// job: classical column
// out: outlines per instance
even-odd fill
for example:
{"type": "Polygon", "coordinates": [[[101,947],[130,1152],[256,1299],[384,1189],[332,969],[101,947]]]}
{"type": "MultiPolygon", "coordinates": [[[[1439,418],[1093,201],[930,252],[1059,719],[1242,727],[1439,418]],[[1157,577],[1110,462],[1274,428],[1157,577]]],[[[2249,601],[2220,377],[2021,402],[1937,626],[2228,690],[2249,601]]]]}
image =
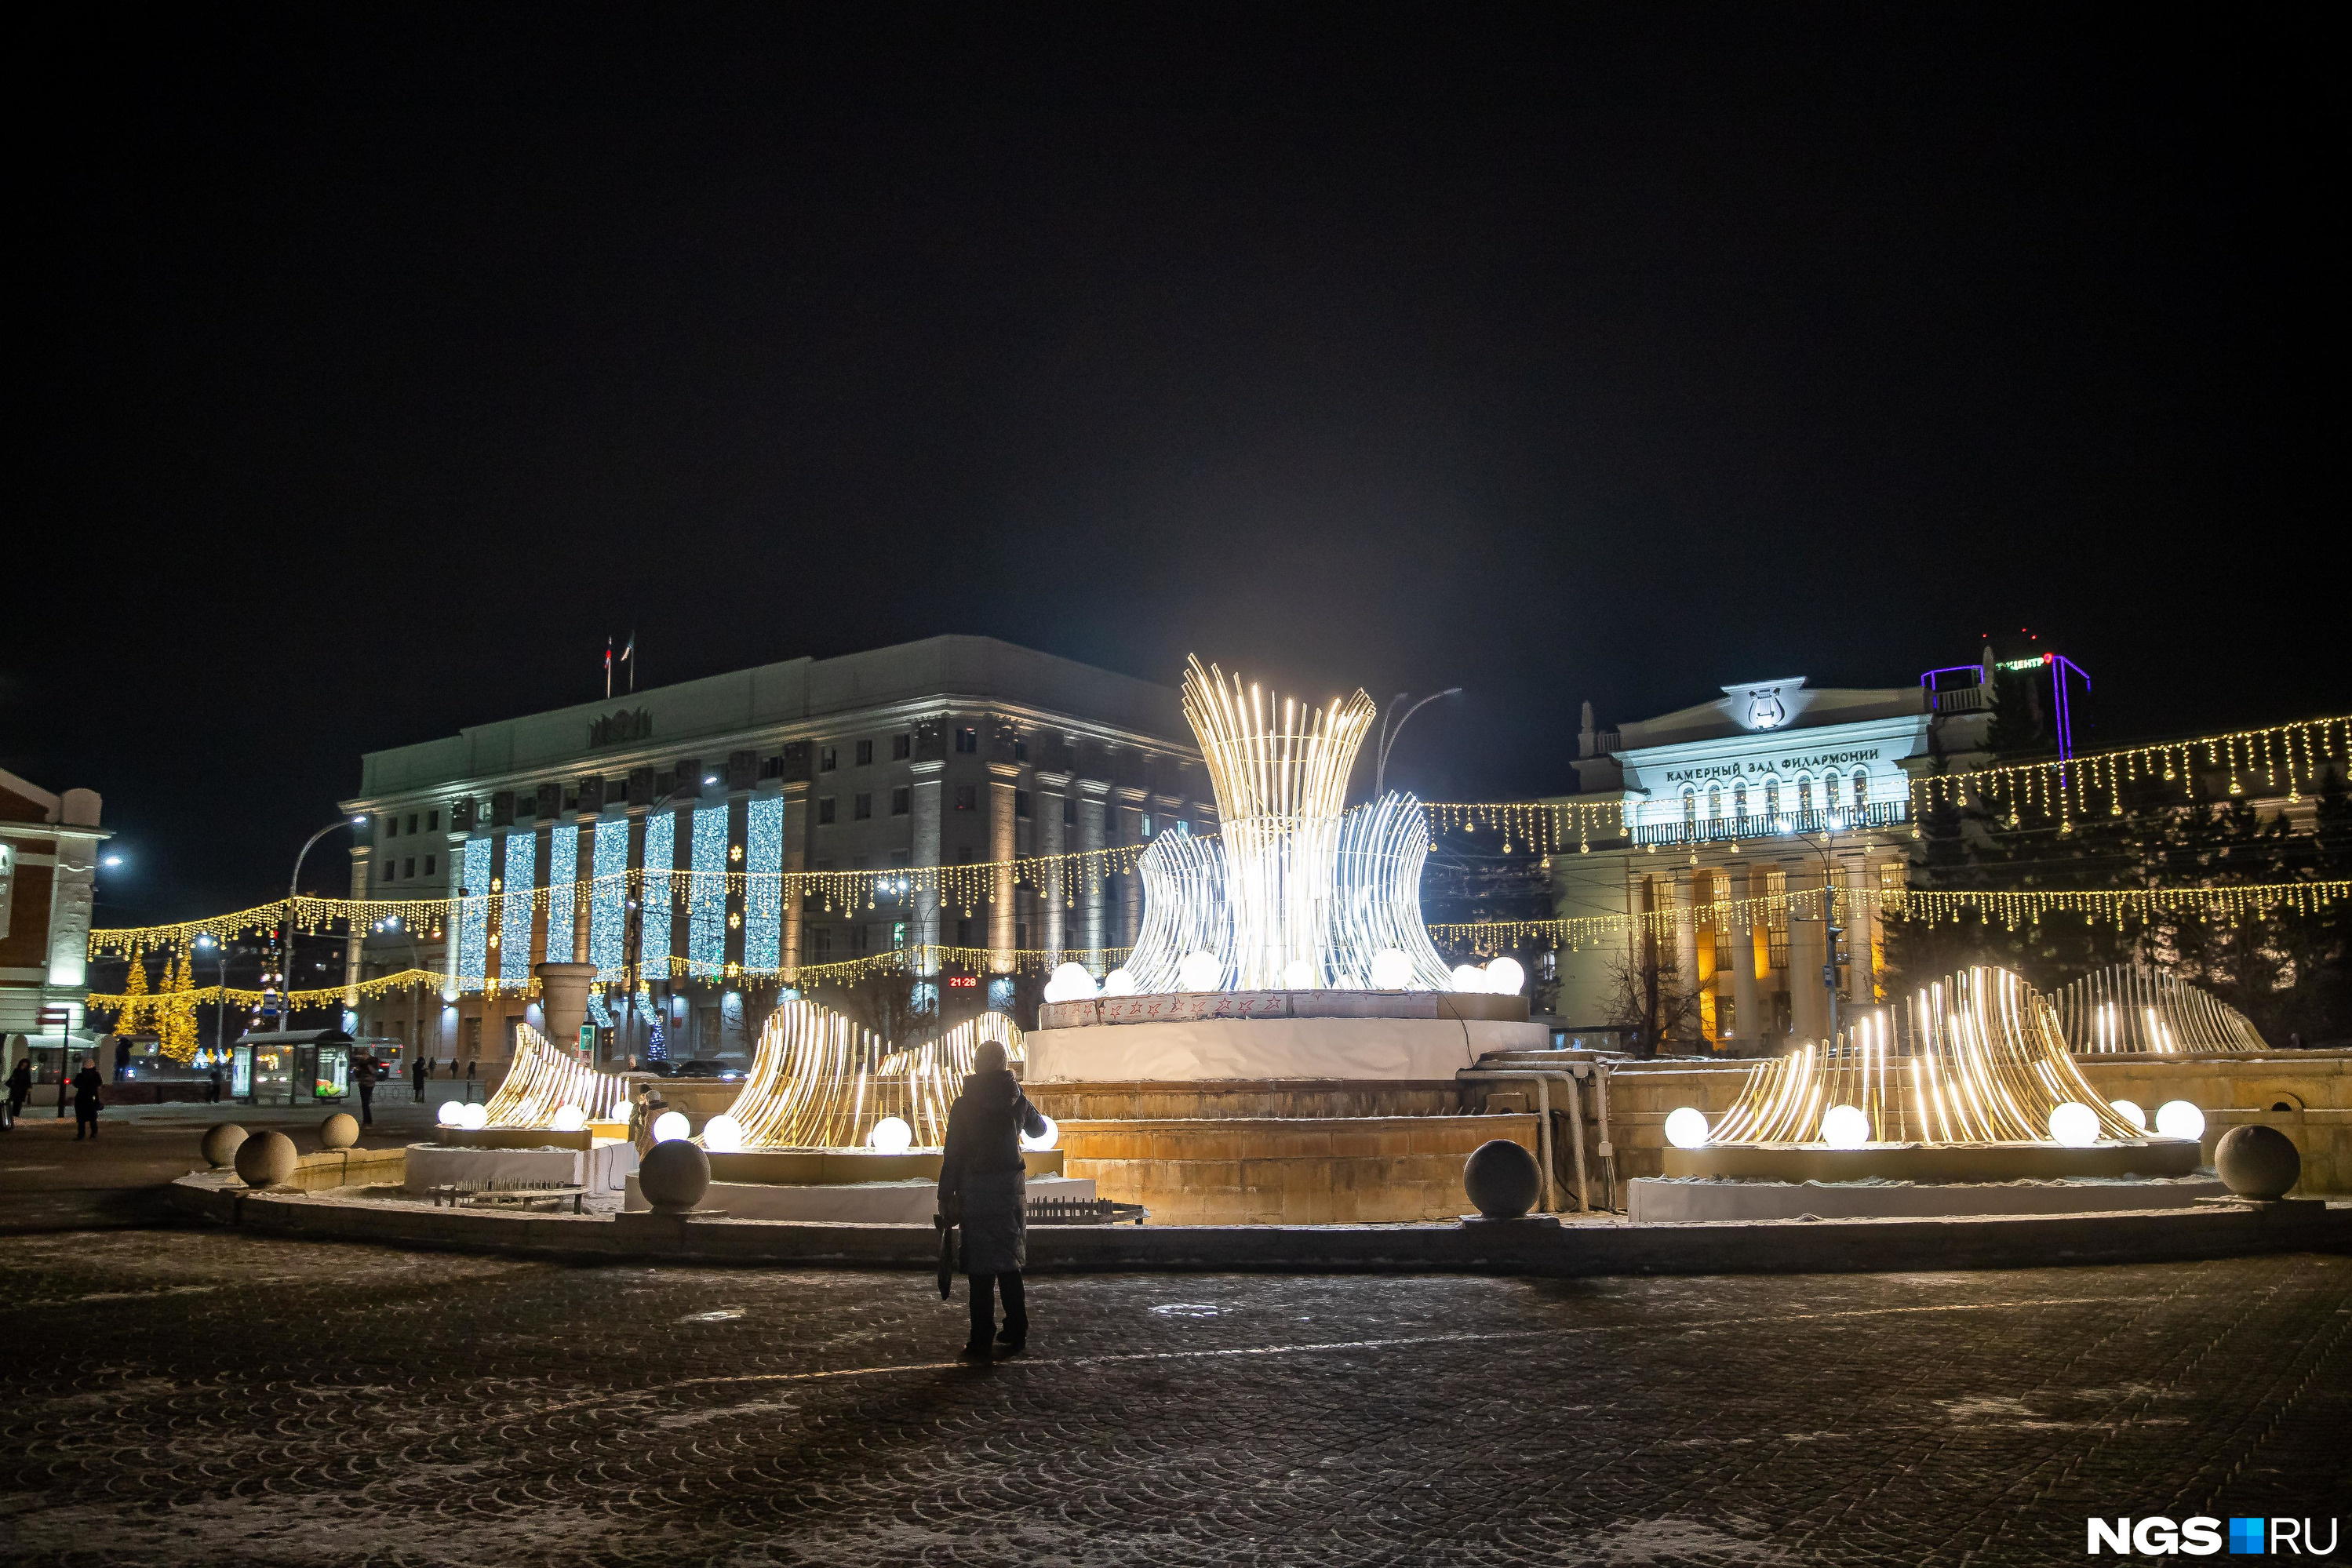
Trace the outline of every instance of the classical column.
{"type": "MultiPolygon", "coordinates": [[[[1733,915],[1731,928],[1734,1021],[1738,1038],[1751,1042],[1759,1041],[1764,1029],[1758,994],[1758,972],[1754,923],[1751,911],[1742,908],[1733,915]]],[[[1751,879],[1746,862],[1735,862],[1728,869],[1728,894],[1737,905],[1751,897],[1751,879]]]]}
{"type": "Polygon", "coordinates": [[[995,862],[992,876],[989,913],[990,973],[1007,974],[1013,971],[1016,915],[1013,862],[1017,852],[1015,809],[1019,766],[1010,762],[991,761],[988,765],[989,779],[990,861],[995,862]]]}
{"type": "MultiPolygon", "coordinates": [[[[1828,1028],[1827,1003],[1822,971],[1826,959],[1822,900],[1817,898],[1802,905],[1792,903],[1789,911],[1788,982],[1790,995],[1792,1038],[1798,1041],[1822,1042],[1828,1028]]],[[[1822,868],[1815,858],[1784,860],[1790,897],[1823,888],[1822,868]]]]}
{"type": "Polygon", "coordinates": [[[730,875],[730,889],[727,896],[722,962],[730,987],[740,975],[744,966],[749,881],[740,883],[744,891],[736,891],[734,873],[748,869],[748,812],[751,802],[749,786],[730,790],[727,801],[726,822],[729,847],[723,862],[730,875]]]}
{"type": "MultiPolygon", "coordinates": [[[[1131,870],[1122,873],[1119,886],[1118,931],[1112,946],[1131,948],[1140,929],[1142,896],[1140,876],[1131,870]]],[[[1116,830],[1111,841],[1114,844],[1140,845],[1145,841],[1141,830],[1141,820],[1147,801],[1144,790],[1123,788],[1118,791],[1116,830]]]]}
{"type": "Polygon", "coordinates": [[[1859,857],[1850,881],[1855,895],[1853,900],[1855,933],[1850,937],[1856,967],[1853,972],[1853,998],[1857,1005],[1880,1005],[1885,999],[1885,964],[1883,912],[1878,895],[1880,865],[1866,855],[1859,857]]]}
{"type": "MultiPolygon", "coordinates": [[[[1105,887],[1099,860],[1090,862],[1081,873],[1083,937],[1089,971],[1098,977],[1105,972],[1105,887]]],[[[1083,779],[1078,780],[1079,852],[1093,856],[1105,848],[1105,810],[1109,786],[1107,781],[1083,779]]]]}
{"type": "MultiPolygon", "coordinates": [[[[1676,868],[1672,876],[1671,888],[1675,923],[1675,957],[1678,989],[1686,994],[1696,994],[1701,984],[1696,925],[1696,875],[1688,868],[1676,868]]],[[[1699,1033],[1700,1020],[1696,1017],[1685,1017],[1676,1024],[1675,1037],[1688,1042],[1699,1033]]]]}
{"type": "Polygon", "coordinates": [[[1047,860],[1038,895],[1041,914],[1039,943],[1045,952],[1048,967],[1061,963],[1068,883],[1066,869],[1052,859],[1065,852],[1064,801],[1070,785],[1070,775],[1040,771],[1034,775],[1035,793],[1033,808],[1035,829],[1035,852],[1047,860]]]}
{"type": "Polygon", "coordinates": [[[804,898],[792,877],[807,870],[812,783],[806,780],[787,780],[782,786],[782,862],[779,868],[785,875],[782,884],[780,906],[780,966],[787,984],[795,982],[802,959],[804,898]]]}
{"type": "MultiPolygon", "coordinates": [[[[448,812],[449,826],[445,834],[444,863],[446,875],[446,897],[451,901],[443,923],[445,951],[445,977],[442,992],[445,1004],[455,1004],[460,996],[459,969],[464,907],[458,901],[464,892],[464,852],[468,832],[458,825],[458,815],[454,807],[448,812]]],[[[453,1051],[463,1043],[452,1037],[453,1051]]]]}
{"type": "MultiPolygon", "coordinates": [[[[367,925],[363,920],[354,919],[347,922],[344,987],[346,1008],[356,1012],[359,1001],[358,986],[362,977],[362,956],[367,925]]],[[[352,849],[350,895],[355,901],[364,901],[371,896],[370,879],[372,851],[368,842],[355,842],[352,849]]]]}
{"type": "MultiPolygon", "coordinates": [[[[575,855],[570,867],[550,866],[551,887],[556,875],[569,876],[573,882],[572,945],[570,950],[573,961],[590,961],[595,823],[602,810],[583,809],[575,813],[575,855]]],[[[581,800],[584,809],[587,798],[583,790],[581,800]]]]}
{"type": "MultiPolygon", "coordinates": [[[[916,869],[937,868],[941,863],[942,800],[946,762],[936,758],[911,762],[911,863],[916,869]]],[[[927,878],[919,883],[914,893],[914,943],[923,950],[915,972],[925,977],[937,974],[939,960],[929,951],[940,943],[940,892],[935,879],[927,878]]]]}

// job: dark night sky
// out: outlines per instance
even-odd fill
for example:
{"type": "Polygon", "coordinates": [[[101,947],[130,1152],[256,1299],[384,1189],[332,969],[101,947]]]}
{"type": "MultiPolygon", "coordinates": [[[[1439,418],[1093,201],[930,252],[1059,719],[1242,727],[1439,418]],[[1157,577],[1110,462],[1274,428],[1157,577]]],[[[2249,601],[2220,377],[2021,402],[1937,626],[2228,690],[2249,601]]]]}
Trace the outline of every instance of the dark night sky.
{"type": "Polygon", "coordinates": [[[0,763],[49,786],[99,788],[131,862],[103,888],[100,924],[191,915],[271,896],[298,842],[356,787],[360,752],[599,695],[604,637],[636,627],[649,684],[957,631],[987,633],[1167,682],[1191,650],[1310,695],[1464,684],[1468,700],[1419,717],[1393,776],[1444,799],[1568,789],[1580,698],[1612,722],[1688,705],[1740,678],[1889,685],[1975,656],[1983,631],[2029,625],[2091,670],[2105,744],[2342,710],[2340,569],[2322,570],[2320,358],[2332,358],[2339,117],[2316,13],[1774,8],[1431,9],[1409,20],[1168,7],[1101,12],[635,8],[107,12],[16,59],[18,423],[0,763]]]}

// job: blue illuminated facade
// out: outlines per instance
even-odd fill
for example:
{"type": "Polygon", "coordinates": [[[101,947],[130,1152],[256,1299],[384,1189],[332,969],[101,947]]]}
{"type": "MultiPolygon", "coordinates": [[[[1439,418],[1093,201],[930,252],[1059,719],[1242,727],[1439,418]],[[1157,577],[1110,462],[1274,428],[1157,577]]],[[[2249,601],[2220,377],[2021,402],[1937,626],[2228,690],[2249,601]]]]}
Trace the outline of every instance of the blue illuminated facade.
{"type": "Polygon", "coordinates": [[[545,954],[547,963],[572,963],[573,925],[575,917],[575,871],[578,862],[579,828],[568,823],[551,829],[550,839],[550,884],[545,954]]]}
{"type": "Polygon", "coordinates": [[[661,811],[647,818],[644,855],[645,869],[639,964],[641,976],[655,977],[667,976],[671,929],[677,812],[661,811]]]}
{"type": "Polygon", "coordinates": [[[629,827],[625,820],[599,821],[594,826],[593,848],[589,960],[597,965],[599,980],[617,980],[625,977],[625,875],[627,869],[629,827]]]}
{"type": "Polygon", "coordinates": [[[713,977],[724,972],[726,937],[727,888],[726,884],[728,809],[724,803],[696,809],[691,819],[690,864],[695,874],[689,891],[688,947],[688,973],[713,977]]]}
{"type": "Polygon", "coordinates": [[[488,837],[478,836],[467,839],[463,847],[463,869],[461,887],[467,894],[458,915],[458,977],[460,986],[478,987],[487,975],[488,921],[489,905],[488,886],[491,875],[492,843],[488,837]]]}
{"type": "Polygon", "coordinates": [[[536,831],[523,829],[506,835],[501,898],[499,976],[505,985],[520,985],[528,981],[531,966],[533,908],[532,892],[536,879],[536,831]]]}
{"type": "Polygon", "coordinates": [[[783,846],[783,801],[778,797],[763,797],[749,802],[746,829],[746,869],[754,874],[747,877],[744,903],[744,967],[754,973],[776,968],[780,963],[782,901],[780,878],[772,874],[782,868],[783,846]]]}

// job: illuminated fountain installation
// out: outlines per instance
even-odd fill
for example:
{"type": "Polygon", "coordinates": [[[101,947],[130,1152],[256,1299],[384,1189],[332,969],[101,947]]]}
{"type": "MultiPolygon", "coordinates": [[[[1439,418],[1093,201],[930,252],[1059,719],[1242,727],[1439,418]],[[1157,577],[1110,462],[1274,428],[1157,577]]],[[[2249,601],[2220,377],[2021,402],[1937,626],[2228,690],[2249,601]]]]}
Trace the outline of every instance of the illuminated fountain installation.
{"type": "Polygon", "coordinates": [[[1809,1045],[1751,1069],[1732,1108],[1713,1120],[1693,1106],[1668,1115],[1663,1179],[1630,1183],[1633,1218],[1654,1219],[1792,1218],[1799,1214],[1882,1215],[1983,1212],[2060,1212],[2180,1206],[2222,1191],[2218,1183],[2188,1180],[2199,1167],[2202,1113],[2185,1101],[2158,1107],[2153,1135],[2140,1106],[2102,1099],[2083,1074],[2051,1001],[2009,970],[1979,967],[1923,988],[1904,1007],[1864,1015],[1832,1046],[1809,1045]]]}
{"type": "MultiPolygon", "coordinates": [[[[713,1181],[703,1201],[734,1218],[928,1225],[932,1215],[948,1114],[983,1040],[1002,1042],[1014,1064],[1024,1060],[1023,1034],[1004,1014],[982,1014],[929,1041],[897,1050],[828,1008],[804,998],[780,1004],[764,1027],[751,1070],[729,1110],[709,1118],[695,1139],[706,1151],[713,1181]]],[[[1093,1199],[1093,1181],[1066,1178],[1050,1122],[1046,1137],[1022,1141],[1032,1197],[1093,1199]]],[[[625,1206],[634,1211],[649,1207],[632,1181],[625,1206]]],[[[675,1124],[656,1135],[687,1136],[688,1129],[675,1124]]]]}
{"type": "Polygon", "coordinates": [[[2270,1049],[2247,1016],[2210,993],[2181,980],[2171,970],[2123,963],[2088,975],[2058,990],[2053,999],[2060,1023],[2074,1054],[2087,1056],[2134,1055],[2186,1056],[2260,1052],[2270,1049]]]}
{"type": "Polygon", "coordinates": [[[502,1083],[485,1103],[445,1103],[440,1108],[435,1142],[410,1145],[407,1155],[405,1190],[419,1195],[438,1187],[482,1188],[535,1183],[582,1186],[593,1192],[617,1190],[637,1164],[636,1151],[627,1139],[627,1085],[619,1075],[599,1072],[579,1060],[575,1052],[553,1045],[527,1024],[519,1027],[515,1058],[502,1083]]]}
{"type": "Polygon", "coordinates": [[[1032,1045],[1031,1082],[1446,1078],[1486,1051],[1543,1047],[1547,1031],[1529,1022],[1515,961],[1451,972],[1430,942],[1421,915],[1419,881],[1430,844],[1423,811],[1412,796],[1392,792],[1350,810],[1344,806],[1348,779],[1377,708],[1364,693],[1318,707],[1271,695],[1193,659],[1182,677],[1182,708],[1201,747],[1221,816],[1217,838],[1195,838],[1179,827],[1160,836],[1139,860],[1145,908],[1132,955],[1100,988],[1075,963],[1055,972],[1032,1045]]]}

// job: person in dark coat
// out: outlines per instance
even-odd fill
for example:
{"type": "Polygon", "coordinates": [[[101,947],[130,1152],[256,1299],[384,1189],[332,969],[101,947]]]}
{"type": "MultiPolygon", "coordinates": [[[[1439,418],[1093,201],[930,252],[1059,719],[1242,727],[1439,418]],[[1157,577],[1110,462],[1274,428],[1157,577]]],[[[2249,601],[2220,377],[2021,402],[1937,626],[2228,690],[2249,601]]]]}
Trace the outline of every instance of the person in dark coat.
{"type": "Polygon", "coordinates": [[[76,1141],[79,1141],[86,1135],[94,1140],[98,1134],[97,1119],[102,1104],[100,1095],[103,1081],[97,1068],[96,1058],[86,1058],[84,1067],[72,1082],[75,1093],[74,1106],[77,1123],[76,1141]]]}
{"type": "Polygon", "coordinates": [[[362,1125],[372,1126],[372,1108],[373,1095],[377,1079],[377,1063],[372,1056],[362,1056],[354,1064],[352,1075],[356,1083],[362,1107],[362,1125]]]}
{"type": "Polygon", "coordinates": [[[29,1098],[33,1085],[33,1071],[29,1059],[21,1057],[9,1075],[7,1082],[9,1107],[12,1119],[21,1115],[24,1106],[29,1098]]]}
{"type": "Polygon", "coordinates": [[[1046,1124],[1009,1070],[1003,1045],[985,1040],[977,1048],[975,1071],[967,1077],[949,1116],[939,1187],[940,1214],[961,1229],[961,1267],[969,1281],[971,1331],[965,1355],[991,1354],[992,1338],[1002,1340],[1012,1354],[1023,1349],[1028,1327],[1022,1269],[1025,1266],[1025,1170],[1019,1136],[1043,1136],[1046,1124]],[[1005,1318],[1002,1332],[995,1330],[992,1296],[1002,1294],[1005,1318]]]}

